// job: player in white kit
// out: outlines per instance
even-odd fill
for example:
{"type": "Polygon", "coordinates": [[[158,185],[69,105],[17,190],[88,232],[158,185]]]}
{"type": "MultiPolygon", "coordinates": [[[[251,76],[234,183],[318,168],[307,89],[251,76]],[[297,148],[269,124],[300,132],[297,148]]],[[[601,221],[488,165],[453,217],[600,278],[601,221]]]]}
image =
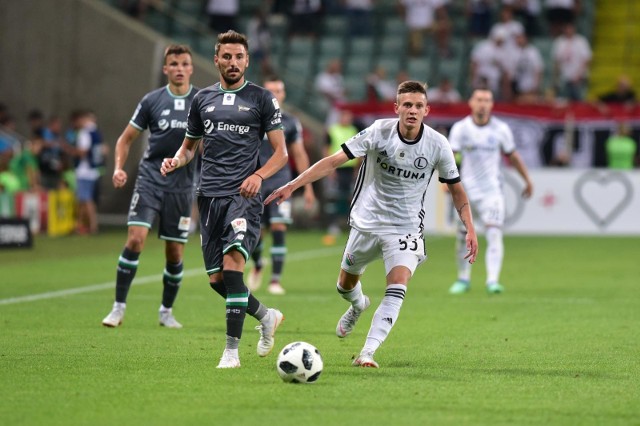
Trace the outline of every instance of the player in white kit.
{"type": "Polygon", "coordinates": [[[338,293],[352,305],[340,319],[336,328],[337,337],[345,337],[351,333],[360,315],[371,304],[368,296],[364,295],[360,279],[368,264],[379,258],[383,258],[386,274],[386,289],[384,297],[376,311],[364,346],[353,365],[378,368],[373,355],[386,338],[397,319],[404,299],[408,283],[415,270],[427,257],[423,235],[425,211],[425,195],[433,174],[437,170],[441,182],[448,184],[454,205],[466,230],[467,262],[474,263],[478,250],[471,212],[465,192],[462,186],[452,150],[446,138],[422,123],[429,111],[425,87],[421,82],[407,81],[398,85],[397,100],[394,110],[400,119],[381,119],[345,142],[339,151],[320,160],[292,181],[276,190],[265,200],[265,204],[275,201],[280,203],[289,198],[296,189],[328,175],[344,162],[357,157],[364,157],[356,182],[349,217],[350,232],[343,256],[337,286],[338,293]]]}
{"type": "MultiPolygon", "coordinates": [[[[533,186],[525,165],[516,149],[512,132],[506,123],[491,115],[493,104],[493,96],[490,90],[477,90],[472,93],[469,103],[471,114],[453,125],[449,134],[449,141],[454,152],[461,154],[461,174],[463,185],[468,196],[475,216],[484,225],[487,248],[485,256],[487,278],[486,289],[489,294],[498,294],[503,292],[504,288],[499,282],[504,250],[502,229],[505,217],[505,205],[502,187],[503,181],[501,166],[503,156],[505,154],[526,183],[522,194],[526,199],[532,195],[533,186]]],[[[458,277],[449,290],[451,294],[460,294],[470,290],[471,265],[464,260],[465,252],[465,229],[461,227],[458,233],[456,244],[458,271],[458,277]]]]}

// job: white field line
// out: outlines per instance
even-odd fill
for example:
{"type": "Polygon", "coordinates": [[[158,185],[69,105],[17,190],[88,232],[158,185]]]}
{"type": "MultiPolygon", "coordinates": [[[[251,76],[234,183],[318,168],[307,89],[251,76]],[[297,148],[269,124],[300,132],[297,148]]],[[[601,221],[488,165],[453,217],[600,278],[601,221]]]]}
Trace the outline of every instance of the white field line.
{"type": "MultiPolygon", "coordinates": [[[[110,289],[114,289],[115,281],[111,281],[103,283],[55,291],[2,299],[0,299],[0,305],[6,305],[30,302],[55,298],[110,289]]],[[[316,258],[332,256],[341,253],[343,248],[339,246],[287,254],[287,262],[294,262],[303,261],[316,258]]],[[[162,279],[162,274],[157,274],[140,277],[136,277],[132,285],[142,285],[158,281],[162,279]]],[[[184,271],[184,277],[188,277],[201,274],[206,277],[205,267],[188,269],[184,271]]],[[[336,259],[336,268],[339,264],[339,259],[336,259]]]]}

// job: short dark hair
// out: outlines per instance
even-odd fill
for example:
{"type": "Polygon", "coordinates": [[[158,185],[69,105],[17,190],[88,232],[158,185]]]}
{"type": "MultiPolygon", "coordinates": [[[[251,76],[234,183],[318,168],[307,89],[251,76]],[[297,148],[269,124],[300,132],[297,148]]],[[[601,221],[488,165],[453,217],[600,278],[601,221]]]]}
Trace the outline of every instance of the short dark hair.
{"type": "Polygon", "coordinates": [[[166,47],[164,54],[164,57],[165,63],[168,56],[173,54],[174,55],[187,54],[191,56],[192,56],[192,53],[190,49],[187,45],[173,44],[171,44],[166,47]]]}
{"type": "Polygon", "coordinates": [[[247,52],[248,53],[249,48],[248,44],[248,40],[246,36],[233,30],[230,30],[224,33],[220,33],[217,38],[218,42],[216,43],[215,50],[215,54],[217,55],[219,51],[221,45],[226,44],[242,44],[247,52]]]}
{"type": "Polygon", "coordinates": [[[282,78],[275,74],[267,74],[263,79],[263,83],[272,82],[277,82],[282,81],[282,78]]]}
{"type": "Polygon", "coordinates": [[[405,81],[400,83],[397,90],[397,94],[398,96],[405,93],[423,93],[426,97],[426,84],[418,81],[405,81]]]}

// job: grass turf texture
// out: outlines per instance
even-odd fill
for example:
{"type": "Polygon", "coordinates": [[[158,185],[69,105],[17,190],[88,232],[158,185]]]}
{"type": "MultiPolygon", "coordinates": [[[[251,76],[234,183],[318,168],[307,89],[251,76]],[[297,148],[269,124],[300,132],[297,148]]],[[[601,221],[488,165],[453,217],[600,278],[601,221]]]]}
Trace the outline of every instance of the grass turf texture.
{"type": "Polygon", "coordinates": [[[276,336],[276,348],[266,359],[254,353],[258,337],[255,319],[247,317],[240,349],[242,369],[225,371],[214,369],[224,347],[224,304],[208,286],[196,237],[187,245],[185,264],[187,272],[174,311],[184,330],[172,330],[159,327],[157,313],[161,295],[161,273],[164,266],[162,242],[150,237],[129,297],[124,325],[111,330],[100,325],[113,300],[116,261],[125,240],[125,231],[118,228],[95,237],[37,238],[34,250],[0,251],[0,418],[3,425],[91,425],[312,424],[392,425],[396,424],[507,425],[616,425],[639,424],[640,402],[638,263],[639,238],[575,238],[507,237],[502,282],[507,287],[504,295],[488,296],[484,291],[484,250],[475,267],[471,292],[456,297],[446,292],[455,278],[452,237],[427,237],[429,260],[420,268],[410,284],[397,325],[376,356],[380,370],[354,368],[349,365],[363,344],[373,313],[385,290],[381,261],[370,266],[362,281],[372,303],[352,335],[342,340],[335,337],[335,323],[348,306],[334,291],[343,241],[333,247],[322,247],[319,233],[292,232],[288,236],[289,253],[283,281],[287,296],[268,295],[265,282],[256,295],[267,305],[280,308],[287,318],[276,336]],[[312,385],[283,384],[275,371],[276,355],[285,344],[298,340],[308,341],[320,349],[326,366],[318,382],[312,385]],[[57,297],[56,291],[89,287],[89,291],[57,297]],[[49,298],[34,301],[18,298],[47,292],[49,298]]]}

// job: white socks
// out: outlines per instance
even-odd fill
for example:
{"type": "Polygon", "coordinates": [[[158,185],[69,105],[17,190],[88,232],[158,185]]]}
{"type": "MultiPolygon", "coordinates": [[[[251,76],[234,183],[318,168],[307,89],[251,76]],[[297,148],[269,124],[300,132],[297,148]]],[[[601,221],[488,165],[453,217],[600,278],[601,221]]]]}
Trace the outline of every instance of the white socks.
{"type": "Polygon", "coordinates": [[[391,284],[386,287],[385,295],[380,304],[373,317],[371,325],[363,350],[365,352],[373,354],[385,340],[398,318],[399,314],[405,295],[407,287],[403,284],[391,284]]]}
{"type": "Polygon", "coordinates": [[[337,282],[337,290],[340,294],[342,298],[350,302],[354,309],[361,311],[364,307],[365,303],[365,299],[362,291],[362,287],[359,281],[356,286],[350,291],[343,288],[337,282]]]}
{"type": "Polygon", "coordinates": [[[494,227],[488,227],[485,233],[487,244],[487,251],[485,256],[485,260],[487,277],[487,283],[495,283],[499,282],[500,273],[503,261],[504,250],[502,229],[494,227]]]}

